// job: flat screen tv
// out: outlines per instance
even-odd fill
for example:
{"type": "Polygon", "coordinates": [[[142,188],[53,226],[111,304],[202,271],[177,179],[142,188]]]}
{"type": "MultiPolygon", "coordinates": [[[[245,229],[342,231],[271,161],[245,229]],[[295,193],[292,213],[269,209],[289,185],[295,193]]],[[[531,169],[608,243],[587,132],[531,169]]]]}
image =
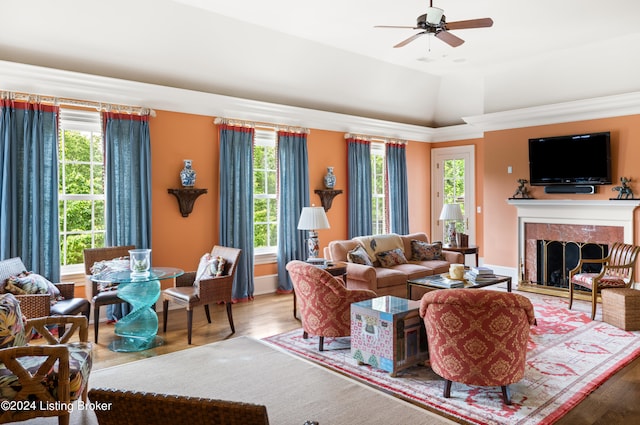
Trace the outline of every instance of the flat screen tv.
{"type": "Polygon", "coordinates": [[[542,186],[553,185],[600,185],[611,184],[612,180],[611,170],[610,137],[610,132],[601,132],[588,134],[529,139],[529,161],[530,175],[529,184],[542,186]]]}

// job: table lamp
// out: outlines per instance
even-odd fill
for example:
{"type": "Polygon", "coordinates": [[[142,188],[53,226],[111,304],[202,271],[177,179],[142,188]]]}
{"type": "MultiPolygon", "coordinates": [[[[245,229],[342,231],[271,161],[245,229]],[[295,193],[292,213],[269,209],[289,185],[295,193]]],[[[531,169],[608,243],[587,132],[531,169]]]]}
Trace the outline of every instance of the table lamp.
{"type": "Polygon", "coordinates": [[[322,207],[310,206],[312,207],[303,207],[297,228],[300,230],[309,230],[308,247],[308,258],[317,258],[319,251],[319,241],[317,231],[319,229],[328,229],[330,227],[324,208],[322,207]]]}
{"type": "Polygon", "coordinates": [[[446,238],[445,243],[451,246],[456,246],[456,231],[455,226],[457,221],[463,220],[461,209],[459,204],[444,204],[440,215],[439,219],[444,221],[446,225],[446,229],[445,234],[446,238]]]}

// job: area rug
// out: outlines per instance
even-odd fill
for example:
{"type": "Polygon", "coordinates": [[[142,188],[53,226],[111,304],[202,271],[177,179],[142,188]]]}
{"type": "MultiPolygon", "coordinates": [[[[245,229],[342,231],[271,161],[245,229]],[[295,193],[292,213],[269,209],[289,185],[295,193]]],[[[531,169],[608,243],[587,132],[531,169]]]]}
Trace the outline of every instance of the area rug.
{"type": "Polygon", "coordinates": [[[640,332],[627,332],[600,321],[594,321],[584,312],[567,309],[567,299],[555,297],[527,294],[534,304],[537,326],[531,328],[525,375],[523,380],[510,386],[513,406],[503,405],[500,387],[475,387],[454,382],[449,400],[443,397],[443,380],[428,367],[419,365],[400,371],[395,379],[386,372],[367,365],[359,365],[350,355],[350,338],[325,338],[323,352],[318,351],[318,338],[302,339],[302,329],[264,338],[269,343],[321,364],[371,386],[452,418],[474,424],[552,424],[615,373],[640,355],[640,332]]]}
{"type": "MultiPolygon", "coordinates": [[[[448,425],[453,423],[438,415],[396,398],[295,355],[285,352],[262,341],[247,337],[237,337],[231,339],[93,371],[90,377],[89,384],[91,388],[110,388],[191,396],[247,402],[266,406],[270,424],[278,425],[301,425],[308,421],[316,421],[321,425],[361,425],[384,424],[448,425]]],[[[76,403],[70,419],[70,425],[98,425],[95,415],[91,409],[80,409],[76,403]]],[[[37,418],[22,423],[29,425],[57,424],[57,418],[37,418]]]]}

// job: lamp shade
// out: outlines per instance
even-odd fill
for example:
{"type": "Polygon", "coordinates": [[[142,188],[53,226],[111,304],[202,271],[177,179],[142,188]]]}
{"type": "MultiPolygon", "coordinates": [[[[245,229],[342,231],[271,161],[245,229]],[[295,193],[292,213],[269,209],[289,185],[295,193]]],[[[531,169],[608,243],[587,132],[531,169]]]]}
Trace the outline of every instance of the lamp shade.
{"type": "Polygon", "coordinates": [[[309,230],[326,229],[330,228],[330,227],[325,211],[323,207],[317,207],[314,206],[310,207],[303,207],[302,211],[300,215],[299,222],[297,228],[301,230],[309,230]]]}
{"type": "Polygon", "coordinates": [[[429,7],[427,8],[426,17],[426,21],[430,24],[436,26],[439,24],[442,18],[444,10],[436,7],[429,7]]]}
{"type": "Polygon", "coordinates": [[[453,220],[458,221],[463,220],[463,217],[460,206],[459,204],[444,204],[439,218],[441,220],[453,220]]]}

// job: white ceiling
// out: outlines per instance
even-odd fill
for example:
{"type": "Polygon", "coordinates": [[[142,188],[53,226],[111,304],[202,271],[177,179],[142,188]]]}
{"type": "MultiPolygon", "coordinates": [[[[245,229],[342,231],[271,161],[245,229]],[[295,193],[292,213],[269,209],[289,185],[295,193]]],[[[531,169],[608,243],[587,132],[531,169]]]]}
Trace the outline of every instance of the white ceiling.
{"type": "Polygon", "coordinates": [[[593,0],[435,0],[433,5],[444,9],[448,22],[491,16],[495,22],[492,28],[453,31],[467,42],[456,49],[428,35],[398,49],[391,47],[418,31],[410,29],[379,29],[374,25],[412,25],[429,4],[427,0],[327,0],[310,2],[297,0],[124,0],[98,1],[64,0],[0,1],[0,60],[22,63],[300,107],[430,127],[439,127],[463,123],[463,117],[639,91],[640,2],[636,0],[610,0],[605,3],[593,0]]]}

